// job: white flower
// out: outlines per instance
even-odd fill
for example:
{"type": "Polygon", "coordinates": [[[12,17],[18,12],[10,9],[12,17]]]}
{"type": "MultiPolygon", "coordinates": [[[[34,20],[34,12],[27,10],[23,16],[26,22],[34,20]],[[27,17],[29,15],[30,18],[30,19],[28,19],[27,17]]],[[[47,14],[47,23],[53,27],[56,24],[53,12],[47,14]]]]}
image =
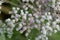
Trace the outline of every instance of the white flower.
{"type": "Polygon", "coordinates": [[[34,18],[33,17],[29,17],[28,19],[29,23],[33,23],[34,22],[34,18]]]}
{"type": "Polygon", "coordinates": [[[22,30],[20,30],[21,35],[24,31],[22,30]]]}
{"type": "Polygon", "coordinates": [[[19,19],[17,18],[15,18],[16,23],[19,19]]]}
{"type": "Polygon", "coordinates": [[[19,27],[23,27],[22,23],[19,23],[19,27]]]}
{"type": "Polygon", "coordinates": [[[49,13],[48,11],[48,15],[51,15],[50,11],[49,13]]]}
{"type": "Polygon", "coordinates": [[[43,5],[39,5],[39,8],[43,7],[41,6],[43,5]]]}
{"type": "Polygon", "coordinates": [[[12,7],[12,10],[16,10],[16,8],[14,7],[12,7]]]}
{"type": "Polygon", "coordinates": [[[52,16],[50,15],[48,15],[47,18],[47,20],[52,20],[52,16]]]}
{"type": "Polygon", "coordinates": [[[25,33],[26,38],[29,34],[30,33],[25,33]]]}
{"type": "Polygon", "coordinates": [[[59,23],[60,21],[60,19],[56,19],[56,22],[59,23]]]}
{"type": "Polygon", "coordinates": [[[52,6],[54,9],[55,5],[56,0],[52,0],[52,6]]]}
{"type": "Polygon", "coordinates": [[[38,38],[41,39],[41,36],[39,34],[38,38]]]}
{"type": "Polygon", "coordinates": [[[15,15],[18,11],[16,10],[14,10],[15,15]]]}
{"type": "Polygon", "coordinates": [[[19,31],[19,28],[16,28],[16,31],[19,31]]]}
{"type": "Polygon", "coordinates": [[[42,32],[45,36],[47,32],[44,26],[42,26],[42,32]]]}
{"type": "Polygon", "coordinates": [[[55,4],[53,4],[52,7],[55,8],[55,4]]]}
{"type": "Polygon", "coordinates": [[[41,18],[46,19],[46,16],[44,15],[41,16],[43,17],[41,18]]]}
{"type": "Polygon", "coordinates": [[[58,25],[56,25],[57,30],[60,31],[60,26],[58,25]]]}
{"type": "Polygon", "coordinates": [[[15,27],[15,26],[12,21],[11,19],[6,19],[6,21],[7,25],[11,27],[15,27]]]}
{"type": "Polygon", "coordinates": [[[8,18],[7,20],[6,18],[6,22],[10,22],[12,20],[8,18]]]}
{"type": "Polygon", "coordinates": [[[57,10],[57,7],[54,7],[54,10],[57,10]]]}
{"type": "Polygon", "coordinates": [[[41,23],[40,20],[36,19],[37,24],[38,23],[41,23]]]}
{"type": "Polygon", "coordinates": [[[0,1],[0,5],[2,5],[3,1],[1,0],[0,1]]]}
{"type": "Polygon", "coordinates": [[[25,25],[27,24],[23,22],[22,24],[25,25]]]}
{"type": "Polygon", "coordinates": [[[22,9],[20,14],[23,15],[24,15],[24,13],[22,9]]]}
{"type": "Polygon", "coordinates": [[[14,22],[10,22],[7,24],[11,27],[15,27],[16,26],[12,23],[14,22]]]}
{"type": "Polygon", "coordinates": [[[24,2],[25,2],[25,0],[21,0],[24,2]]]}
{"type": "Polygon", "coordinates": [[[11,18],[15,18],[15,16],[13,15],[11,15],[11,18]]]}
{"type": "Polygon", "coordinates": [[[13,18],[12,22],[15,23],[15,20],[13,18]]]}
{"type": "Polygon", "coordinates": [[[27,18],[27,14],[25,14],[21,17],[26,20],[27,18]]]}
{"type": "Polygon", "coordinates": [[[12,10],[16,10],[16,7],[12,7],[12,10]]]}
{"type": "Polygon", "coordinates": [[[12,14],[14,12],[10,11],[9,10],[9,14],[12,14]]]}
{"type": "Polygon", "coordinates": [[[17,10],[20,10],[19,6],[18,8],[17,6],[17,10]]]}
{"type": "Polygon", "coordinates": [[[29,2],[29,0],[26,0],[26,2],[29,2]]]}
{"type": "Polygon", "coordinates": [[[33,3],[35,1],[33,0],[29,0],[33,3]]]}
{"type": "Polygon", "coordinates": [[[59,12],[60,10],[60,5],[58,8],[59,12]]]}
{"type": "Polygon", "coordinates": [[[53,31],[52,27],[48,26],[46,26],[47,29],[51,31],[53,31]]]}
{"type": "Polygon", "coordinates": [[[38,28],[38,25],[34,25],[35,28],[38,28]]]}
{"type": "Polygon", "coordinates": [[[48,22],[45,24],[49,26],[50,24],[50,22],[48,22]]]}
{"type": "Polygon", "coordinates": [[[28,40],[30,40],[29,38],[28,40]]]}
{"type": "Polygon", "coordinates": [[[23,27],[23,30],[26,30],[27,28],[28,27],[23,27]]]}
{"type": "Polygon", "coordinates": [[[48,15],[46,11],[44,15],[47,16],[48,15]]]}
{"type": "Polygon", "coordinates": [[[15,14],[15,17],[18,18],[21,16],[19,14],[15,14]]]}
{"type": "Polygon", "coordinates": [[[48,40],[48,37],[46,37],[46,40],[48,40]]]}
{"type": "Polygon", "coordinates": [[[32,15],[36,18],[40,18],[39,17],[37,13],[35,13],[32,15]]]}
{"type": "Polygon", "coordinates": [[[56,0],[52,0],[52,1],[54,4],[56,0]]]}
{"type": "Polygon", "coordinates": [[[51,23],[54,25],[56,25],[57,24],[55,20],[54,22],[51,23]]]}
{"type": "Polygon", "coordinates": [[[57,30],[54,30],[54,33],[57,33],[57,30]]]}
{"type": "Polygon", "coordinates": [[[20,22],[19,25],[16,29],[16,31],[19,31],[23,26],[20,22]]]}
{"type": "Polygon", "coordinates": [[[32,30],[28,29],[27,32],[30,33],[31,31],[32,30]]]}
{"type": "Polygon", "coordinates": [[[26,14],[28,14],[28,11],[25,11],[26,14]]]}
{"type": "Polygon", "coordinates": [[[39,40],[39,38],[35,38],[35,40],[39,40]]]}
{"type": "Polygon", "coordinates": [[[32,14],[28,14],[29,17],[32,17],[32,14]]]}
{"type": "Polygon", "coordinates": [[[28,7],[25,7],[25,10],[28,10],[28,7]]]}
{"type": "Polygon", "coordinates": [[[31,6],[29,7],[32,9],[35,7],[31,6]]]}
{"type": "Polygon", "coordinates": [[[45,19],[41,18],[40,21],[43,22],[44,22],[45,19]]]}
{"type": "Polygon", "coordinates": [[[45,36],[47,33],[46,29],[43,33],[45,36]]]}
{"type": "Polygon", "coordinates": [[[60,2],[57,2],[57,5],[60,5],[60,2]]]}

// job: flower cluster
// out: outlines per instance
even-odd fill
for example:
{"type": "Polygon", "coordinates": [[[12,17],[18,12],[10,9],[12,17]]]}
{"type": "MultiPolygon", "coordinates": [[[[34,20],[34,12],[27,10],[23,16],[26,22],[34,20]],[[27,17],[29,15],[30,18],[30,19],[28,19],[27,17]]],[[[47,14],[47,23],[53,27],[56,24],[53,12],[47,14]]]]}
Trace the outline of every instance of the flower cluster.
{"type": "Polygon", "coordinates": [[[60,24],[60,19],[58,18],[54,18],[51,14],[50,12],[46,13],[44,14],[46,15],[42,15],[42,19],[44,19],[42,21],[40,20],[42,24],[41,28],[41,32],[40,30],[41,34],[36,38],[36,40],[40,40],[40,39],[44,40],[48,40],[47,34],[48,35],[50,35],[51,37],[52,33],[57,33],[55,32],[60,31],[60,26],[59,22],[60,24]],[[47,21],[45,24],[44,21],[47,21]]]}
{"type": "MultiPolygon", "coordinates": [[[[50,3],[51,1],[43,0],[42,1],[40,0],[34,1],[36,0],[21,0],[23,1],[22,4],[22,8],[16,7],[12,7],[12,10],[9,11],[9,13],[11,16],[11,17],[5,20],[5,24],[4,22],[1,21],[3,20],[0,20],[0,27],[1,25],[0,30],[1,35],[3,33],[7,33],[7,35],[10,39],[11,38],[13,34],[13,30],[15,29],[17,31],[21,33],[19,34],[23,34],[25,32],[24,36],[25,35],[27,37],[28,37],[30,32],[31,32],[31,29],[36,28],[41,34],[34,39],[37,40],[48,40],[47,34],[48,35],[50,35],[51,37],[52,33],[57,33],[55,32],[60,31],[60,17],[55,17],[55,15],[52,15],[56,13],[55,11],[60,10],[60,6],[59,8],[60,2],[57,2],[57,6],[55,8],[55,0],[52,0],[52,3],[53,4],[50,3]],[[54,9],[53,12],[50,10],[53,9],[54,9]],[[31,1],[31,5],[30,3],[31,1]],[[26,3],[25,4],[25,2],[26,2],[26,3]],[[41,2],[43,3],[40,3],[41,2]],[[34,3],[35,3],[35,4],[34,5],[34,3]],[[46,4],[45,5],[45,3],[46,3],[46,4]],[[49,3],[51,4],[48,4],[49,3]],[[30,9],[32,10],[29,10],[30,9]],[[30,13],[30,11],[31,11],[31,12],[30,13]],[[2,24],[3,24],[3,25],[2,26],[2,24]],[[51,9],[50,9],[50,8],[51,8],[51,9]]],[[[1,2],[0,2],[1,5],[3,3],[1,2]]],[[[0,8],[1,8],[1,7],[0,6],[0,8]]],[[[29,38],[29,40],[30,40],[30,39],[29,38]]]]}

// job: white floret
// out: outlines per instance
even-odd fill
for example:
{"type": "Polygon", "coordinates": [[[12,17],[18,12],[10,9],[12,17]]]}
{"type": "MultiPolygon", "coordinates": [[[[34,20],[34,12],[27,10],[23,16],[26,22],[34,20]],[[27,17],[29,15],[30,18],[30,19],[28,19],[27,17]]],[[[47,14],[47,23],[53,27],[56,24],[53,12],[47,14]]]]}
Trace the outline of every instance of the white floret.
{"type": "Polygon", "coordinates": [[[57,30],[60,31],[60,26],[58,25],[56,25],[57,30]]]}
{"type": "Polygon", "coordinates": [[[2,5],[3,1],[1,0],[0,1],[0,5],[2,5]]]}
{"type": "Polygon", "coordinates": [[[18,11],[16,10],[14,10],[15,15],[18,11]]]}
{"type": "Polygon", "coordinates": [[[60,21],[60,19],[56,19],[56,22],[59,23],[60,21]]]}
{"type": "Polygon", "coordinates": [[[40,20],[36,19],[37,24],[38,23],[41,23],[40,20]]]}
{"type": "Polygon", "coordinates": [[[54,33],[57,33],[57,30],[54,30],[54,33]]]}
{"type": "Polygon", "coordinates": [[[35,38],[35,40],[39,40],[39,38],[35,38]]]}
{"type": "Polygon", "coordinates": [[[21,17],[26,20],[27,18],[27,14],[25,14],[21,17]]]}
{"type": "Polygon", "coordinates": [[[19,6],[18,8],[17,6],[17,10],[20,10],[19,6]]]}
{"type": "Polygon", "coordinates": [[[45,36],[47,32],[44,26],[42,28],[42,32],[45,36]]]}
{"type": "Polygon", "coordinates": [[[12,7],[12,10],[16,10],[16,7],[12,7]]]}
{"type": "Polygon", "coordinates": [[[10,22],[12,20],[8,18],[7,20],[6,18],[6,22],[10,22]]]}
{"type": "Polygon", "coordinates": [[[30,33],[25,33],[26,38],[29,34],[30,33]]]}
{"type": "Polygon", "coordinates": [[[50,15],[48,15],[47,18],[47,20],[52,20],[52,16],[50,15]]]}

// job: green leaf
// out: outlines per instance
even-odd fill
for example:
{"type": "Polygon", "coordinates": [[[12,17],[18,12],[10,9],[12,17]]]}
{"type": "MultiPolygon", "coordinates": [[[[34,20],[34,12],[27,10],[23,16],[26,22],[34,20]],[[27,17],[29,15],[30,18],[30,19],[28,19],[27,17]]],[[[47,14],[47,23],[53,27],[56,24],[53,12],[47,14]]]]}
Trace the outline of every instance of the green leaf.
{"type": "Polygon", "coordinates": [[[49,39],[47,40],[60,40],[60,32],[56,32],[58,33],[54,33],[50,36],[48,36],[49,39]]]}
{"type": "Polygon", "coordinates": [[[38,30],[34,28],[35,29],[32,29],[28,37],[30,40],[35,40],[35,37],[39,35],[37,34],[40,34],[38,30]]]}

